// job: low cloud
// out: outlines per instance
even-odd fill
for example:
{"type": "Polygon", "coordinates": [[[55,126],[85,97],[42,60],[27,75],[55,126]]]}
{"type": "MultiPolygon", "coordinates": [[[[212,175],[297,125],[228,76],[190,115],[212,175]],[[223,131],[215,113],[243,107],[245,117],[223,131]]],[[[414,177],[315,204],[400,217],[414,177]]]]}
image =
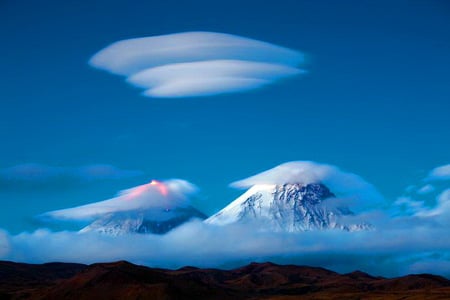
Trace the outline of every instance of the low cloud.
{"type": "Polygon", "coordinates": [[[229,34],[209,32],[187,32],[181,33],[125,40],[114,43],[94,55],[89,62],[91,66],[108,71],[114,74],[126,76],[128,82],[145,90],[143,94],[150,97],[165,97],[169,98],[180,97],[206,96],[232,92],[239,92],[253,89],[267,85],[281,79],[305,73],[297,66],[305,60],[302,53],[293,50],[264,42],[229,34]]]}
{"type": "Polygon", "coordinates": [[[347,198],[352,204],[356,212],[378,207],[385,204],[383,196],[379,193],[375,187],[356,174],[343,171],[333,165],[322,164],[310,161],[295,161],[282,164],[273,168],[242,180],[237,181],[232,183],[231,186],[237,188],[249,188],[255,185],[299,183],[305,184],[316,183],[322,183],[328,187],[339,199],[347,198]]]}
{"type": "Polygon", "coordinates": [[[108,164],[95,164],[78,167],[59,167],[33,163],[15,165],[8,168],[0,169],[0,183],[7,184],[21,183],[40,184],[52,182],[58,180],[94,181],[97,180],[115,180],[134,177],[143,175],[143,172],[136,170],[124,170],[108,164]]]}
{"type": "Polygon", "coordinates": [[[154,267],[177,268],[188,265],[200,267],[211,267],[230,268],[254,261],[271,261],[281,263],[290,263],[319,266],[342,272],[348,272],[359,269],[375,275],[396,276],[418,271],[450,276],[449,270],[440,267],[450,262],[450,240],[444,238],[448,232],[448,227],[436,226],[426,218],[412,221],[415,226],[411,226],[411,219],[399,219],[391,221],[374,231],[356,232],[348,232],[335,230],[288,233],[261,232],[250,226],[239,225],[225,226],[212,226],[199,221],[193,221],[175,229],[164,235],[130,235],[114,237],[90,233],[82,234],[71,232],[54,232],[43,230],[8,237],[9,252],[3,255],[2,259],[39,263],[51,261],[59,261],[93,263],[127,259],[132,262],[154,267]]]}
{"type": "Polygon", "coordinates": [[[194,193],[197,189],[194,185],[184,180],[178,179],[173,179],[162,182],[153,180],[149,183],[118,192],[116,197],[106,200],[85,205],[66,209],[51,211],[38,216],[39,219],[44,221],[55,220],[68,220],[83,221],[90,220],[114,213],[151,210],[160,209],[160,210],[171,209],[178,207],[186,206],[190,194],[194,193]]]}

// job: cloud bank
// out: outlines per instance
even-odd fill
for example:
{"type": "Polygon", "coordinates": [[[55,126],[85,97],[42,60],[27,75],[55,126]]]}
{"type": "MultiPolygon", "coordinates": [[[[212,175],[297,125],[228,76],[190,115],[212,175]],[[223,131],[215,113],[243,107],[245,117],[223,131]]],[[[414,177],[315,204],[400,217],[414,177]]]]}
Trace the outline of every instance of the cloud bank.
{"type": "Polygon", "coordinates": [[[54,232],[43,230],[7,237],[7,245],[3,247],[10,250],[0,258],[10,260],[37,263],[52,261],[59,261],[88,263],[124,260],[153,267],[176,268],[184,266],[231,268],[255,261],[271,261],[281,263],[291,263],[324,267],[341,272],[360,270],[376,275],[393,276],[419,272],[425,272],[450,276],[450,240],[444,238],[448,232],[448,227],[433,226],[430,219],[424,217],[418,220],[409,219],[390,221],[377,230],[353,233],[341,231],[316,231],[297,233],[283,233],[259,232],[248,226],[211,226],[199,221],[189,222],[163,235],[129,235],[114,237],[90,233],[82,234],[71,232],[54,232]]]}
{"type": "Polygon", "coordinates": [[[237,188],[249,188],[255,185],[270,185],[274,184],[278,185],[292,183],[310,184],[311,183],[322,183],[328,187],[339,198],[346,198],[351,201],[356,212],[373,208],[377,208],[385,204],[383,196],[379,193],[375,187],[356,174],[343,171],[333,165],[322,164],[310,161],[294,161],[285,163],[268,170],[242,180],[237,181],[232,183],[231,186],[237,188]]]}
{"type": "Polygon", "coordinates": [[[145,89],[144,95],[151,97],[165,97],[169,98],[180,97],[208,96],[224,93],[246,91],[270,84],[278,80],[305,73],[297,66],[305,60],[303,54],[293,50],[264,42],[229,34],[209,32],[186,32],[182,33],[124,40],[114,43],[94,55],[89,62],[91,66],[108,71],[114,74],[126,76],[129,83],[145,89]]]}
{"type": "Polygon", "coordinates": [[[173,179],[161,182],[154,180],[149,183],[121,191],[114,198],[81,206],[65,209],[52,211],[42,214],[38,218],[44,221],[49,220],[70,220],[81,221],[92,220],[108,214],[123,212],[138,211],[143,211],[151,209],[169,210],[178,207],[187,206],[188,196],[198,190],[194,185],[184,180],[178,179],[173,179]]]}

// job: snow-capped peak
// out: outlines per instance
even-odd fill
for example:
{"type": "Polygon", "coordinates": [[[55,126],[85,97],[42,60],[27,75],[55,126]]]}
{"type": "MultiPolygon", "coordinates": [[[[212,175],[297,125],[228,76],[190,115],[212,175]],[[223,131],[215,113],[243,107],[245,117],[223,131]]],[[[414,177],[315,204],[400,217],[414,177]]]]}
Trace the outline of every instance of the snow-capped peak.
{"type": "Polygon", "coordinates": [[[218,225],[224,225],[236,223],[258,223],[263,226],[259,228],[275,231],[286,231],[290,232],[320,229],[331,229],[356,230],[367,229],[371,225],[363,224],[344,224],[342,217],[354,214],[346,207],[334,207],[332,198],[336,197],[326,186],[320,183],[303,184],[297,183],[292,184],[274,185],[255,185],[242,195],[223,209],[206,220],[206,223],[218,225]]]}

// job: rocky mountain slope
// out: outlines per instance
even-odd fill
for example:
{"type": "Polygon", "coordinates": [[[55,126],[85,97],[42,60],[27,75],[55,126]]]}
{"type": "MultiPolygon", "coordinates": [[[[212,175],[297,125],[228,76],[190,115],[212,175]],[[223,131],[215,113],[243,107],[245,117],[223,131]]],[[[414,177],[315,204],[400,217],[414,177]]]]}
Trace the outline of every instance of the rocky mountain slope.
{"type": "Polygon", "coordinates": [[[148,233],[161,234],[165,233],[178,226],[194,218],[203,220],[207,216],[191,206],[185,207],[177,207],[173,209],[154,209],[146,211],[137,211],[122,213],[107,214],[81,230],[80,233],[91,232],[96,232],[114,236],[128,234],[146,234],[148,233]]]}
{"type": "Polygon", "coordinates": [[[325,185],[318,183],[304,185],[300,184],[268,185],[256,185],[216,214],[207,219],[206,223],[218,225],[225,225],[235,223],[259,223],[259,228],[262,228],[273,231],[284,231],[291,232],[311,230],[336,229],[351,231],[363,230],[371,228],[370,224],[345,222],[345,217],[349,217],[353,216],[353,212],[348,208],[344,206],[334,205],[333,199],[335,196],[325,185]]]}

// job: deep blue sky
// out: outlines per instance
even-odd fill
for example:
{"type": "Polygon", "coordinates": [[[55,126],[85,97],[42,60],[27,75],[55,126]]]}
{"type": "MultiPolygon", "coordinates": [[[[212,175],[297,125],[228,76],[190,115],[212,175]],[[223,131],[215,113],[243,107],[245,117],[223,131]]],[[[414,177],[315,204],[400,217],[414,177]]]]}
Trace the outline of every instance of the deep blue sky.
{"type": "Polygon", "coordinates": [[[0,185],[0,227],[14,232],[31,228],[30,217],[45,211],[107,199],[117,191],[154,178],[184,178],[200,186],[202,193],[194,203],[206,213],[216,212],[240,193],[227,187],[229,183],[290,160],[310,160],[333,164],[360,175],[377,186],[388,199],[394,199],[406,186],[432,168],[450,162],[450,5],[445,1],[135,1],[49,1],[23,1],[1,0],[0,5],[0,65],[2,77],[0,84],[0,169],[29,162],[71,167],[100,163],[110,164],[125,169],[137,169],[145,172],[145,176],[133,179],[97,182],[15,186],[0,185]],[[138,90],[126,84],[123,79],[91,68],[87,63],[90,57],[108,44],[123,39],[193,30],[225,32],[262,40],[303,51],[308,55],[307,74],[254,92],[210,97],[182,99],[154,99],[141,97],[138,90]]]}

